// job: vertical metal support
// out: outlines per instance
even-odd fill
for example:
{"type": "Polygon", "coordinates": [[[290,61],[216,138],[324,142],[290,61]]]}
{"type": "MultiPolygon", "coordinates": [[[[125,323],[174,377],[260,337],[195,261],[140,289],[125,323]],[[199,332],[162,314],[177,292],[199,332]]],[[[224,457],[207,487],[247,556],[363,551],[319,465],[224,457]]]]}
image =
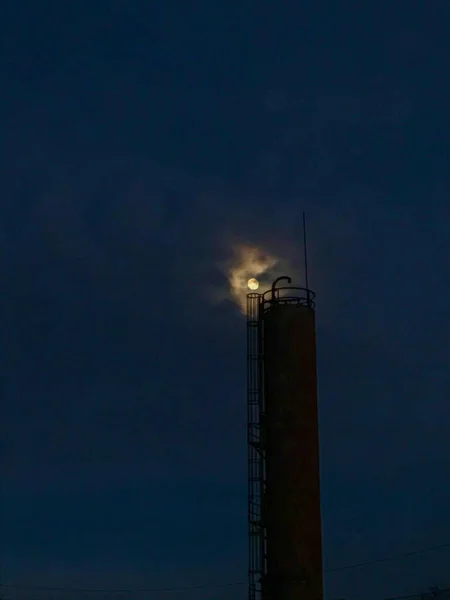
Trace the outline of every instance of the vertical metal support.
{"type": "Polygon", "coordinates": [[[264,470],[264,442],[262,422],[263,416],[263,386],[262,382],[263,372],[262,366],[263,356],[261,306],[261,294],[247,294],[247,404],[248,436],[248,512],[249,534],[249,566],[248,570],[249,582],[249,600],[261,600],[261,587],[265,572],[265,530],[263,520],[264,470]]]}

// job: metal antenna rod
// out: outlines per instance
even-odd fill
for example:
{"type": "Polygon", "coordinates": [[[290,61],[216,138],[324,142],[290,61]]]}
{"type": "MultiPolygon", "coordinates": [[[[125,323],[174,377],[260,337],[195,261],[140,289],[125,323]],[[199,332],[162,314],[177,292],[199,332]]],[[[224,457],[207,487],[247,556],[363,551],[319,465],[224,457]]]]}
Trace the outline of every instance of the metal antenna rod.
{"type": "Polygon", "coordinates": [[[307,247],[306,225],[306,216],[304,211],[303,214],[303,231],[304,253],[304,259],[305,279],[306,289],[309,290],[308,273],[308,268],[307,247]]]}

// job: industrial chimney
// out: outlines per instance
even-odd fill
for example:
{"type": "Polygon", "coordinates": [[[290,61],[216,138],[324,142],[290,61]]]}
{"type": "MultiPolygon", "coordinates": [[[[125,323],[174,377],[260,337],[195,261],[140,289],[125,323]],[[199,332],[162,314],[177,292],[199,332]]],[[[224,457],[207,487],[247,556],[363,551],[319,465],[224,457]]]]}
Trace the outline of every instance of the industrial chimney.
{"type": "Polygon", "coordinates": [[[279,277],[265,294],[251,293],[247,295],[248,388],[249,548],[249,600],[323,600],[322,549],[317,388],[314,293],[308,289],[292,287],[290,277],[279,277]],[[280,286],[281,281],[286,281],[288,285],[280,286]]]}

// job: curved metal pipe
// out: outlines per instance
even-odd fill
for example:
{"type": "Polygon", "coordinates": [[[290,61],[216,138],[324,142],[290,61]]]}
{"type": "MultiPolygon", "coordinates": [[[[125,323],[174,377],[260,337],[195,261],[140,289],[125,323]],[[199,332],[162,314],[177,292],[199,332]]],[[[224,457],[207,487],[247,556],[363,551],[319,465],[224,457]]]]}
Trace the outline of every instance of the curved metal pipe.
{"type": "Polygon", "coordinates": [[[290,277],[286,276],[281,276],[274,280],[271,290],[272,292],[272,301],[275,301],[275,295],[276,285],[281,281],[286,279],[289,284],[293,281],[292,280],[290,277]]]}

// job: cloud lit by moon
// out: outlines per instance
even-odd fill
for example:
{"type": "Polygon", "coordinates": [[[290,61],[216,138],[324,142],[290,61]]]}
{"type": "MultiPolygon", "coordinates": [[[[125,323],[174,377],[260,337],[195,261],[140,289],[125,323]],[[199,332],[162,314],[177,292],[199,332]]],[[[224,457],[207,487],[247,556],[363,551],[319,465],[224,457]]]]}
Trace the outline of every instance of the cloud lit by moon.
{"type": "Polygon", "coordinates": [[[269,287],[261,277],[275,267],[279,262],[278,258],[265,252],[259,247],[248,245],[241,245],[234,248],[234,256],[230,264],[228,271],[229,290],[232,298],[238,305],[243,313],[246,311],[246,296],[249,292],[249,280],[256,278],[259,280],[259,284],[258,291],[263,292],[269,287]]]}

